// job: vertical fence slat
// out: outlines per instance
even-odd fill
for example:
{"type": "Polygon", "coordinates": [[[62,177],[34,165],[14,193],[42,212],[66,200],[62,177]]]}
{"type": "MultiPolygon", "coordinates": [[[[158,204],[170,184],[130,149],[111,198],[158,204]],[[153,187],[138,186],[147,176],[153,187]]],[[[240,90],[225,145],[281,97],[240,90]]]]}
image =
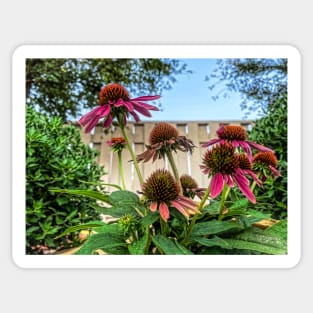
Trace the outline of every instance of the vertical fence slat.
{"type": "MultiPolygon", "coordinates": [[[[246,129],[252,127],[254,123],[253,121],[203,121],[196,122],[178,121],[176,122],[168,122],[177,128],[180,136],[185,136],[193,141],[196,147],[190,156],[180,151],[173,153],[176,164],[180,175],[185,173],[190,174],[196,180],[200,187],[207,187],[209,183],[207,176],[202,174],[199,166],[202,161],[202,157],[206,150],[205,148],[201,148],[201,144],[213,138],[216,138],[216,132],[221,123],[228,125],[241,125],[246,129]]],[[[107,183],[117,184],[120,185],[120,180],[117,155],[111,151],[106,142],[113,137],[122,137],[122,131],[117,127],[113,128],[113,131],[106,134],[100,125],[95,128],[94,134],[85,134],[78,124],[77,126],[80,131],[82,142],[97,149],[100,153],[96,161],[105,168],[107,174],[103,176],[102,180],[107,183]]],[[[156,122],[150,122],[134,123],[129,122],[127,125],[127,134],[134,147],[136,155],[146,150],[145,144],[149,144],[149,135],[156,122]]],[[[141,189],[141,187],[133,163],[128,161],[132,159],[126,148],[123,152],[123,163],[125,180],[127,189],[135,192],[141,189]]],[[[157,160],[153,163],[151,161],[139,164],[144,180],[148,178],[154,170],[161,168],[165,168],[165,162],[162,160],[157,160]]],[[[109,190],[115,190],[110,187],[109,190]]]]}

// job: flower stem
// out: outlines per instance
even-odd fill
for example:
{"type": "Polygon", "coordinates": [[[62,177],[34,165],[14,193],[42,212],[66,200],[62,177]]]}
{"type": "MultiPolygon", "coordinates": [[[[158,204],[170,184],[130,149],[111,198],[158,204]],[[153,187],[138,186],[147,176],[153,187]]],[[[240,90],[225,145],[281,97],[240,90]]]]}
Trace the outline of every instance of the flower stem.
{"type": "Polygon", "coordinates": [[[253,181],[250,189],[251,189],[252,193],[256,185],[256,181],[253,181]]]}
{"type": "Polygon", "coordinates": [[[177,183],[179,186],[181,192],[181,194],[183,190],[182,188],[178,171],[172,154],[171,150],[166,149],[166,155],[170,164],[175,178],[177,183]]]}
{"type": "Polygon", "coordinates": [[[121,180],[123,190],[126,190],[126,187],[124,177],[123,167],[122,160],[122,151],[118,151],[118,158],[119,172],[121,180]]]}
{"type": "Polygon", "coordinates": [[[122,132],[127,144],[127,147],[131,155],[132,160],[135,167],[140,184],[141,186],[144,183],[142,175],[137,162],[135,154],[128,137],[124,125],[121,125],[121,122],[120,125],[122,132]]]}
{"type": "Polygon", "coordinates": [[[222,218],[224,208],[224,204],[226,199],[226,195],[228,195],[228,190],[229,188],[227,184],[224,184],[223,190],[221,198],[220,206],[219,210],[219,214],[218,219],[219,221],[223,219],[222,218]]]}
{"type": "MultiPolygon", "coordinates": [[[[183,241],[184,244],[187,245],[189,240],[190,235],[197,219],[199,215],[199,213],[198,213],[194,215],[188,228],[186,232],[186,235],[183,241]]],[[[202,207],[203,209],[204,204],[208,197],[210,193],[210,185],[209,185],[205,192],[204,196],[202,198],[200,204],[199,202],[198,210],[201,211],[202,207]]]]}

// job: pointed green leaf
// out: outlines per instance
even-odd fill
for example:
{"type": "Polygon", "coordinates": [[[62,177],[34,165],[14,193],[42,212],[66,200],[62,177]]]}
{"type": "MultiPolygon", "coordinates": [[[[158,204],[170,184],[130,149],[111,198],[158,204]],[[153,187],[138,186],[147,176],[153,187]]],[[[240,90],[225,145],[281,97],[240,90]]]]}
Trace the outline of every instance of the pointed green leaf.
{"type": "Polygon", "coordinates": [[[81,255],[88,255],[95,254],[97,250],[101,250],[109,254],[129,254],[128,252],[127,245],[123,237],[118,235],[104,232],[106,233],[98,233],[90,236],[79,250],[74,254],[81,255]]]}
{"type": "Polygon", "coordinates": [[[211,220],[213,221],[204,222],[196,224],[195,225],[191,233],[191,237],[197,237],[205,235],[211,235],[225,232],[231,230],[240,230],[244,228],[241,225],[235,221],[221,221],[211,220]]]}
{"type": "Polygon", "coordinates": [[[110,194],[109,199],[113,206],[120,207],[134,206],[138,206],[140,204],[140,200],[137,194],[134,193],[129,191],[115,191],[110,194]]]}
{"type": "Polygon", "coordinates": [[[215,246],[223,248],[230,249],[231,247],[232,246],[223,239],[216,236],[215,237],[210,239],[206,238],[195,238],[194,241],[204,246],[209,247],[213,247],[215,246]]]}
{"type": "Polygon", "coordinates": [[[140,221],[140,223],[143,225],[141,226],[147,227],[154,223],[155,222],[160,218],[159,212],[152,213],[150,211],[148,215],[143,217],[140,221]]]}
{"type": "Polygon", "coordinates": [[[249,250],[251,250],[267,254],[273,255],[277,255],[286,254],[286,250],[271,246],[263,244],[248,241],[233,239],[225,239],[226,242],[230,245],[232,249],[249,250]]]}
{"type": "Polygon", "coordinates": [[[68,228],[62,233],[56,237],[56,239],[64,236],[70,233],[79,231],[83,230],[90,229],[98,227],[105,225],[106,224],[100,221],[93,221],[95,222],[90,222],[83,224],[72,226],[68,228]]]}
{"type": "Polygon", "coordinates": [[[49,189],[50,192],[64,193],[69,194],[81,196],[85,196],[93,199],[102,201],[106,203],[110,204],[109,196],[97,191],[92,190],[88,190],[62,189],[49,189]]]}
{"type": "Polygon", "coordinates": [[[147,234],[145,234],[140,240],[132,242],[129,246],[128,244],[128,249],[130,253],[130,254],[135,255],[143,255],[145,254],[145,250],[149,239],[147,234]]]}
{"type": "Polygon", "coordinates": [[[192,252],[188,250],[179,244],[173,241],[172,240],[161,235],[155,235],[157,236],[153,236],[152,239],[153,242],[159,250],[165,254],[170,255],[181,255],[192,254],[192,252]]]}

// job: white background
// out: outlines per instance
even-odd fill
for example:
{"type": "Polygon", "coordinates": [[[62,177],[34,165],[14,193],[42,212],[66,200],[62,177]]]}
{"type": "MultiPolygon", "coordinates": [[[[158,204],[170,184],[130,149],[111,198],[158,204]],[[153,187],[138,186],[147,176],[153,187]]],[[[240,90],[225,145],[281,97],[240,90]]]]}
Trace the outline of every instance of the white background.
{"type": "Polygon", "coordinates": [[[25,2],[12,0],[0,3],[1,59],[1,132],[2,136],[1,157],[1,216],[0,220],[1,256],[0,270],[1,284],[1,311],[12,312],[28,311],[37,312],[90,312],[107,310],[115,312],[157,312],[161,311],[186,312],[226,312],[230,310],[244,312],[293,312],[302,308],[307,312],[312,311],[311,291],[312,269],[312,210],[309,204],[309,189],[312,185],[309,179],[312,174],[310,163],[312,150],[309,125],[312,118],[311,82],[313,48],[311,32],[312,24],[310,1],[268,1],[256,2],[239,0],[235,1],[161,1],[156,2],[140,1],[87,1],[61,1],[47,2],[30,0],[25,2]],[[13,264],[11,256],[11,144],[10,140],[11,116],[11,56],[15,48],[22,44],[129,44],[133,43],[178,44],[291,44],[298,48],[302,54],[303,81],[302,132],[302,165],[303,169],[302,184],[302,197],[299,201],[299,206],[289,210],[302,210],[303,241],[301,262],[294,268],[287,270],[110,270],[21,270],[13,264]]]}

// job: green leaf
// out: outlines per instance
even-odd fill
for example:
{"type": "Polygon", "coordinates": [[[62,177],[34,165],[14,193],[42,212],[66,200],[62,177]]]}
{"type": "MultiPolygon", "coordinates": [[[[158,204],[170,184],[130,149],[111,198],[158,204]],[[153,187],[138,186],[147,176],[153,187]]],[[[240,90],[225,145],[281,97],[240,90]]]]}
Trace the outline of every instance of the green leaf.
{"type": "Polygon", "coordinates": [[[279,238],[282,240],[287,241],[288,229],[288,224],[287,220],[282,220],[277,223],[263,231],[265,233],[263,234],[274,236],[279,238]]]}
{"type": "Polygon", "coordinates": [[[68,228],[62,233],[56,237],[56,239],[64,236],[70,233],[79,231],[83,230],[90,229],[98,227],[105,225],[105,223],[100,221],[93,221],[95,222],[90,222],[83,224],[72,226],[68,228]]]}
{"type": "Polygon", "coordinates": [[[145,250],[148,243],[149,237],[146,233],[140,240],[132,242],[129,246],[128,244],[128,249],[130,253],[130,254],[135,255],[143,255],[145,254],[145,250]]]}
{"type": "Polygon", "coordinates": [[[226,242],[230,245],[232,249],[251,250],[267,254],[273,255],[277,255],[286,254],[286,250],[284,249],[279,248],[259,243],[241,240],[233,239],[225,239],[226,242]]]}
{"type": "Polygon", "coordinates": [[[209,247],[217,246],[223,248],[230,249],[231,247],[231,245],[225,241],[226,240],[220,238],[216,236],[215,237],[210,239],[206,238],[194,238],[194,241],[204,246],[209,247]]]}
{"type": "Polygon", "coordinates": [[[130,206],[119,207],[121,206],[114,206],[107,208],[108,207],[99,208],[98,211],[99,212],[106,215],[109,215],[116,218],[121,217],[126,214],[137,214],[136,210],[132,209],[134,208],[130,206]]]}
{"type": "Polygon", "coordinates": [[[225,232],[231,230],[242,230],[243,228],[240,224],[234,221],[221,221],[211,220],[213,221],[204,222],[196,224],[193,228],[193,229],[191,233],[191,237],[196,237],[206,235],[211,235],[225,232]]]}
{"type": "Polygon", "coordinates": [[[111,202],[113,206],[119,207],[136,206],[140,204],[140,200],[137,194],[134,193],[129,191],[115,191],[110,194],[109,198],[110,204],[111,202]]]}
{"type": "Polygon", "coordinates": [[[260,219],[258,220],[265,219],[269,219],[271,216],[271,214],[266,214],[256,210],[250,209],[246,211],[247,215],[250,215],[254,217],[260,219]]]}
{"type": "Polygon", "coordinates": [[[192,254],[192,252],[186,249],[186,248],[179,244],[161,235],[156,235],[151,237],[153,242],[160,251],[167,255],[181,255],[192,254]]]}
{"type": "Polygon", "coordinates": [[[84,244],[75,254],[80,255],[87,255],[96,254],[96,250],[100,249],[106,253],[111,254],[129,254],[128,252],[127,245],[123,237],[118,235],[104,232],[105,233],[99,233],[92,235],[88,238],[84,244]]]}
{"type": "Polygon", "coordinates": [[[93,199],[102,201],[106,203],[110,204],[109,196],[97,191],[91,190],[84,190],[66,189],[49,189],[50,192],[64,193],[69,194],[75,195],[88,197],[93,199]]]}
{"type": "Polygon", "coordinates": [[[140,223],[143,225],[141,226],[147,227],[154,223],[155,222],[160,218],[160,216],[158,212],[153,212],[155,213],[150,213],[146,216],[143,217],[140,221],[140,223]]]}

